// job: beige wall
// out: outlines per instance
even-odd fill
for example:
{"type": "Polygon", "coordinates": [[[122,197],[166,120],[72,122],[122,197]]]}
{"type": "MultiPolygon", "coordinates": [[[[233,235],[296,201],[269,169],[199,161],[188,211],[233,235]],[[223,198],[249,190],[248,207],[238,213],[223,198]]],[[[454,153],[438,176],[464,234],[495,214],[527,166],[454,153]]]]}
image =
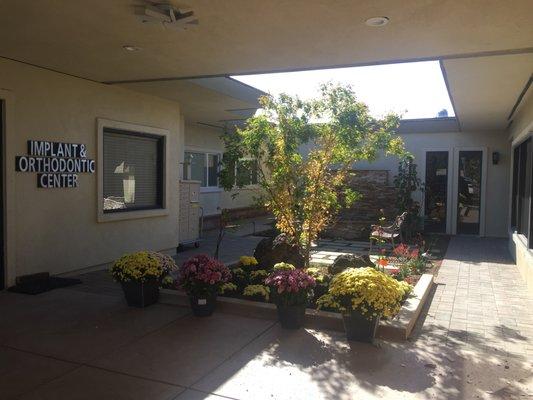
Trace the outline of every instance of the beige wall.
{"type": "MultiPolygon", "coordinates": [[[[425,161],[424,150],[447,150],[451,152],[458,148],[481,147],[486,149],[487,163],[485,218],[485,236],[507,237],[508,217],[506,212],[508,205],[509,172],[511,155],[510,150],[510,144],[504,132],[448,132],[446,133],[414,133],[402,135],[407,149],[414,155],[418,168],[418,176],[423,178],[425,161]],[[498,151],[500,155],[500,161],[498,165],[493,165],[491,161],[492,151],[498,151]]],[[[359,163],[356,168],[365,169],[383,169],[391,171],[391,183],[393,177],[397,172],[398,160],[391,157],[380,159],[373,163],[359,163]]],[[[422,196],[418,195],[420,201],[422,196]]]]}
{"type": "MultiPolygon", "coordinates": [[[[220,214],[220,209],[227,208],[239,208],[253,206],[253,197],[258,194],[254,188],[243,188],[238,190],[228,192],[221,189],[201,189],[200,202],[204,210],[204,215],[208,216],[213,215],[220,214]],[[231,196],[236,193],[238,193],[236,197],[231,196]]],[[[197,124],[185,123],[185,149],[190,150],[216,152],[223,154],[224,150],[224,145],[221,136],[224,132],[220,129],[207,127],[197,124]]],[[[181,163],[183,160],[183,155],[181,155],[181,163]]],[[[183,170],[180,166],[180,174],[183,170]]]]}
{"type": "MultiPolygon", "coordinates": [[[[530,88],[528,94],[522,102],[513,117],[513,121],[508,132],[510,140],[512,140],[513,145],[517,145],[529,136],[533,135],[533,89],[530,88]]],[[[520,236],[514,233],[510,232],[509,248],[517,264],[519,271],[526,282],[529,290],[533,293],[533,250],[528,249],[526,241],[524,236],[520,236]]],[[[512,177],[512,171],[510,167],[509,174],[512,177]]],[[[511,190],[509,190],[509,197],[511,197],[511,190]]]]}
{"type": "MultiPolygon", "coordinates": [[[[97,118],[101,118],[155,127],[168,130],[168,165],[176,166],[181,150],[180,110],[177,103],[111,86],[95,83],[0,58],[0,96],[6,103],[5,159],[6,171],[6,247],[8,283],[12,284],[15,276],[42,271],[58,273],[96,266],[110,262],[124,253],[144,249],[173,251],[178,243],[178,184],[168,186],[168,214],[163,216],[97,223],[97,174],[79,174],[79,188],[63,189],[37,189],[36,174],[15,172],[15,156],[26,154],[26,140],[31,139],[83,143],[87,145],[89,158],[97,159],[97,118]]],[[[176,168],[167,168],[169,182],[178,182],[178,172],[176,168]]]]}

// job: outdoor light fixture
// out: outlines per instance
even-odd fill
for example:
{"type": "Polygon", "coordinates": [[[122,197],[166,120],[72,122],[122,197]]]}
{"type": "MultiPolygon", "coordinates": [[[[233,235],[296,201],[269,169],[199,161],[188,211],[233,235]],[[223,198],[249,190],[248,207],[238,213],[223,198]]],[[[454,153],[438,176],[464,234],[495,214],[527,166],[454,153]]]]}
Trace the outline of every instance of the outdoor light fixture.
{"type": "Polygon", "coordinates": [[[193,10],[188,7],[176,7],[164,1],[154,0],[143,0],[144,5],[136,6],[135,9],[135,13],[142,23],[159,25],[165,28],[169,28],[177,30],[187,30],[190,26],[198,25],[199,21],[193,10]]]}
{"type": "Polygon", "coordinates": [[[500,157],[500,153],[496,151],[492,153],[492,162],[495,166],[496,165],[499,163],[500,157]]]}
{"type": "Polygon", "coordinates": [[[373,17],[369,18],[365,21],[366,25],[373,27],[380,27],[385,25],[389,22],[389,18],[384,16],[376,16],[378,17],[373,17]]]}
{"type": "Polygon", "coordinates": [[[125,45],[124,44],[123,49],[130,52],[140,51],[141,49],[140,47],[129,45],[125,45]]]}

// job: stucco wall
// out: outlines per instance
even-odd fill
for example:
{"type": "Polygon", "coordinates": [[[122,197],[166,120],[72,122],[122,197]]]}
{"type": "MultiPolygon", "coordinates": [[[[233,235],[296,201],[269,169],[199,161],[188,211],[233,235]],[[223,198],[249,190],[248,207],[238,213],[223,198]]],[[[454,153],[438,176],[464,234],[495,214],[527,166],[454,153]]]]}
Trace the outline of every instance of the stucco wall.
{"type": "MultiPolygon", "coordinates": [[[[451,152],[456,148],[467,147],[485,147],[487,151],[487,158],[486,211],[486,225],[485,232],[486,236],[507,237],[508,216],[506,212],[508,205],[509,172],[511,155],[510,150],[510,144],[504,132],[448,132],[446,133],[411,133],[401,135],[404,140],[406,147],[415,157],[418,167],[419,177],[423,176],[424,160],[424,150],[447,150],[451,152]],[[498,151],[500,155],[500,161],[497,166],[492,164],[491,156],[493,151],[498,151]]],[[[356,169],[369,169],[376,170],[383,169],[391,171],[391,176],[397,175],[398,159],[391,157],[383,157],[372,163],[360,163],[356,164],[356,169]]],[[[418,195],[419,201],[422,196],[418,195]]]]}
{"type": "MultiPolygon", "coordinates": [[[[201,189],[200,202],[204,210],[205,216],[220,214],[220,210],[224,208],[238,208],[253,206],[253,198],[258,194],[254,188],[244,188],[237,190],[228,192],[221,189],[213,189],[201,189]],[[236,197],[231,196],[237,193],[236,197]]],[[[220,129],[204,126],[197,124],[185,123],[185,150],[215,152],[223,154],[224,150],[224,145],[221,136],[224,133],[220,129]]],[[[182,167],[179,172],[182,173],[182,167]]]]}
{"type": "MultiPolygon", "coordinates": [[[[178,242],[178,185],[168,185],[168,214],[163,216],[101,223],[97,221],[97,174],[79,174],[79,188],[63,189],[37,189],[35,174],[15,172],[15,155],[26,154],[26,140],[31,139],[80,143],[86,144],[89,158],[97,159],[97,118],[103,118],[165,129],[169,131],[168,142],[168,165],[177,165],[180,151],[180,111],[177,103],[111,86],[95,83],[0,58],[0,97],[6,102],[5,158],[6,171],[7,265],[8,284],[12,284],[15,276],[42,271],[60,273],[108,263],[124,253],[144,249],[173,251],[178,242]]],[[[169,182],[178,182],[177,168],[167,168],[169,182]]]]}

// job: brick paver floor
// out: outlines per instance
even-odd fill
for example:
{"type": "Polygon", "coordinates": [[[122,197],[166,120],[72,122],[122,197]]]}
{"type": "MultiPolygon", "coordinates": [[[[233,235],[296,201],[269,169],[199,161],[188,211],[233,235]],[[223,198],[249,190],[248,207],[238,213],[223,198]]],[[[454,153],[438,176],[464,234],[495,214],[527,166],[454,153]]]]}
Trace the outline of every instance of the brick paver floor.
{"type": "Polygon", "coordinates": [[[507,249],[507,240],[502,239],[467,237],[453,237],[451,241],[444,260],[435,281],[437,286],[425,320],[423,331],[444,332],[450,345],[466,345],[466,349],[473,346],[496,350],[507,356],[521,356],[533,360],[533,297],[528,292],[526,286],[507,249]]]}

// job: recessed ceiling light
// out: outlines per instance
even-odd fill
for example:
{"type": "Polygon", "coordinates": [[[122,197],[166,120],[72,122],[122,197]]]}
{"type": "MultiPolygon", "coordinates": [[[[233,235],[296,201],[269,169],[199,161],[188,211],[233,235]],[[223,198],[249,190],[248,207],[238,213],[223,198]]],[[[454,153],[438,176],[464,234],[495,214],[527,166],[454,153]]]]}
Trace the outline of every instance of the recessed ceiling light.
{"type": "Polygon", "coordinates": [[[366,25],[374,27],[380,27],[385,25],[389,22],[389,18],[384,16],[379,16],[375,17],[369,18],[365,21],[366,25]]]}
{"type": "Polygon", "coordinates": [[[141,48],[136,46],[128,45],[124,45],[123,48],[124,50],[132,52],[139,51],[141,50],[141,48]]]}

